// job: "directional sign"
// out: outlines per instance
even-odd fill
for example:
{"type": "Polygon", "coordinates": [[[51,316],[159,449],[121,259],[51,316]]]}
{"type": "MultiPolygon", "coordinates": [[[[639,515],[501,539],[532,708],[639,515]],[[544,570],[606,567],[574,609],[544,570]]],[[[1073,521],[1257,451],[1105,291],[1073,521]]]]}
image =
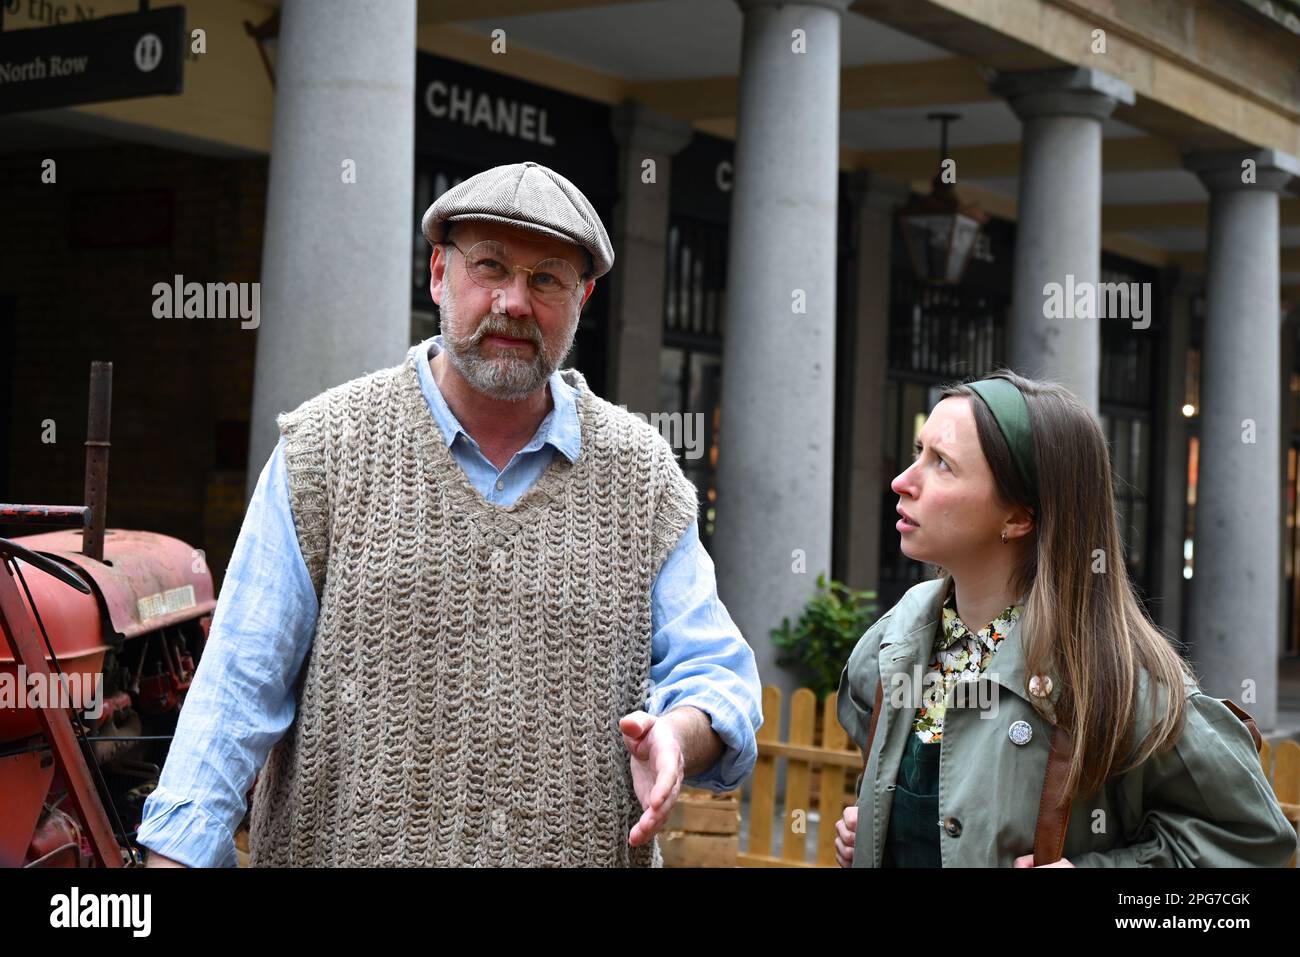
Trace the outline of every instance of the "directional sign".
{"type": "Polygon", "coordinates": [[[182,91],[185,32],[185,7],[178,6],[57,26],[0,32],[0,114],[162,94],[178,94],[182,91]]]}

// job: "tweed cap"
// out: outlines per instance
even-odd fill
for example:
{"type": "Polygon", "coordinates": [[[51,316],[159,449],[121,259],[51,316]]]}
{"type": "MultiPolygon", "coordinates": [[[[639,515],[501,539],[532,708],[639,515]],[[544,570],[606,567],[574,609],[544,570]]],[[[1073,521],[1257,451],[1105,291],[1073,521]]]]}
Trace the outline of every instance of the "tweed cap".
{"type": "Polygon", "coordinates": [[[602,276],[613,267],[614,252],[602,221],[583,193],[569,180],[545,166],[530,161],[495,167],[476,174],[444,192],[424,213],[421,225],[423,234],[432,244],[444,241],[446,224],[466,220],[478,220],[502,223],[579,245],[588,251],[592,258],[595,277],[602,276]]]}

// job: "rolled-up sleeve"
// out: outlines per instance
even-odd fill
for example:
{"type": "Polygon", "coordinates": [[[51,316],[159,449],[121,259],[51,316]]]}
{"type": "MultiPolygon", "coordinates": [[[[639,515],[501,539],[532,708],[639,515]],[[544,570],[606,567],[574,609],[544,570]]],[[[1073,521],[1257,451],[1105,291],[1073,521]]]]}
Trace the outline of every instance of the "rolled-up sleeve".
{"type": "Polygon", "coordinates": [[[235,866],[237,858],[233,835],[247,810],[246,795],[270,750],[292,723],[296,709],[293,687],[313,638],[318,604],[294,531],[281,443],[277,445],[252,495],[216,607],[208,639],[180,714],[174,737],[157,787],[146,800],[136,841],[150,850],[189,866],[235,866]]]}
{"type": "Polygon", "coordinates": [[[1069,859],[1078,867],[1284,867],[1296,848],[1296,833],[1284,814],[1266,778],[1249,729],[1221,701],[1197,690],[1188,697],[1184,728],[1174,747],[1147,759],[1142,765],[1126,773],[1119,786],[1126,805],[1141,808],[1140,818],[1124,846],[1104,851],[1087,852],[1069,859]]]}
{"type": "Polygon", "coordinates": [[[737,789],[752,772],[757,756],[756,732],[762,724],[761,691],[754,654],[717,595],[714,565],[699,539],[697,523],[691,523],[665,561],[655,581],[652,598],[651,686],[643,709],[657,716],[680,706],[692,706],[704,711],[726,748],[721,758],[708,771],[686,780],[685,784],[718,792],[737,789]]]}

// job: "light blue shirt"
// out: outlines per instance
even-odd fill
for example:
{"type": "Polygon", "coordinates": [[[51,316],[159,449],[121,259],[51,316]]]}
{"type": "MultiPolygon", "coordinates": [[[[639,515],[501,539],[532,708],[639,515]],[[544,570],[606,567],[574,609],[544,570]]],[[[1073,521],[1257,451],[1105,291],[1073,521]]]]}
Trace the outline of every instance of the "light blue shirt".
{"type": "MultiPolygon", "coordinates": [[[[201,660],[186,698],[159,785],[145,803],[136,842],[153,851],[189,866],[236,866],[233,835],[247,809],[246,795],[269,752],[293,722],[296,707],[294,686],[315,634],[319,603],[300,551],[292,517],[281,439],[260,475],[230,561],[201,660]]],[[[713,563],[699,540],[697,523],[691,523],[661,567],[652,590],[651,691],[642,709],[656,716],[686,704],[703,710],[726,748],[716,765],[685,783],[715,791],[733,790],[751,773],[757,756],[756,731],[762,725],[761,690],[754,656],[717,595],[713,563]]],[[[575,390],[556,373],[548,380],[554,406],[529,442],[499,472],[452,414],[434,380],[428,359],[442,350],[441,335],[415,346],[421,389],[447,445],[473,485],[487,501],[507,508],[537,481],[557,453],[576,461],[582,449],[575,390]]]]}

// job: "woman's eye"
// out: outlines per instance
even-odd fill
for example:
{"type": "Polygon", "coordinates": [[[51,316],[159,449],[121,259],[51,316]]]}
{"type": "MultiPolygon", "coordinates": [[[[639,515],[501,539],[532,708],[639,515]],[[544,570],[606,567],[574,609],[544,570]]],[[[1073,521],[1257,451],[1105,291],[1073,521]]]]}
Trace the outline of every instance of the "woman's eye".
{"type": "MultiPolygon", "coordinates": [[[[935,457],[942,468],[951,471],[950,467],[942,457],[935,453],[935,457]]],[[[918,460],[922,451],[921,447],[914,447],[912,461],[914,462],[918,460]]]]}

